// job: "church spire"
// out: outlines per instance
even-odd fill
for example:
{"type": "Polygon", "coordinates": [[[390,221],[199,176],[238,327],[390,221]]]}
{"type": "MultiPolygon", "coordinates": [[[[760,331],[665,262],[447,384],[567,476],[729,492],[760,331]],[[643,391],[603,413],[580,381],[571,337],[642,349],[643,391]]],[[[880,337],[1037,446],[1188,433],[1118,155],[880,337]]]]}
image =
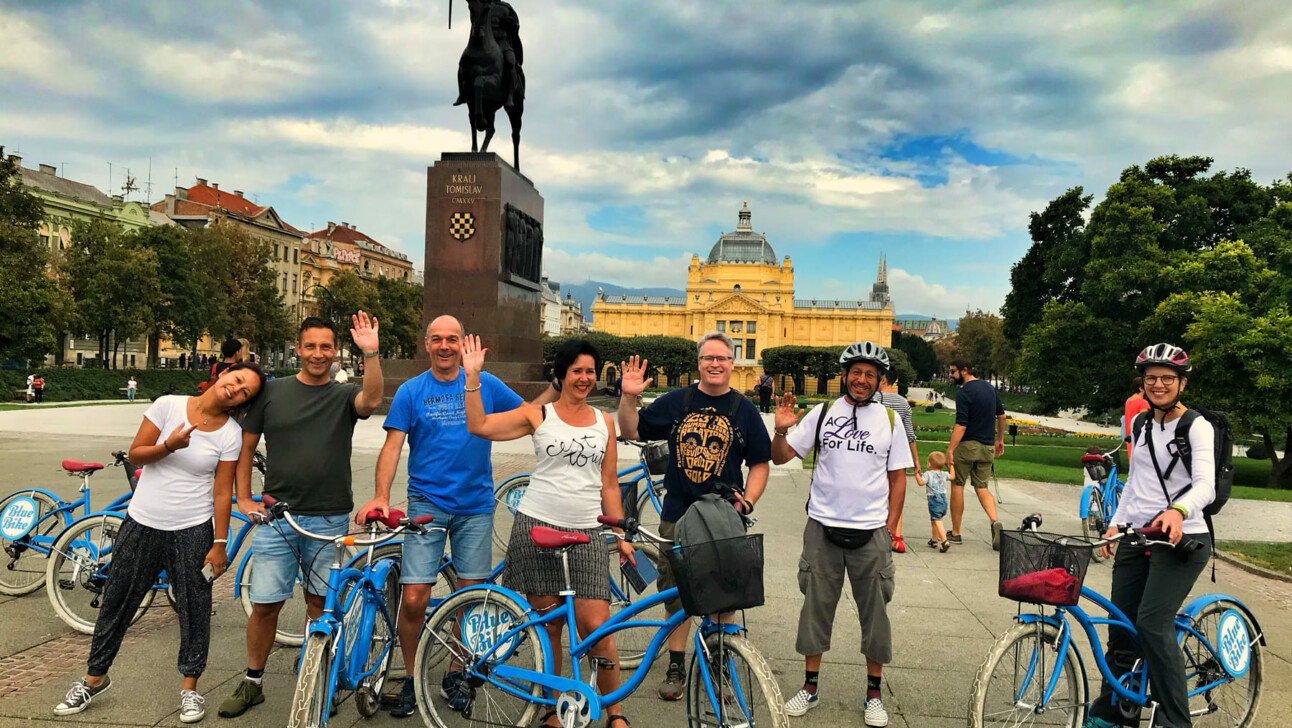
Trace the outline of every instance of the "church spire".
{"type": "Polygon", "coordinates": [[[873,286],[869,298],[870,302],[882,306],[891,306],[891,301],[887,279],[886,257],[882,252],[878,266],[876,282],[873,286]]]}
{"type": "Polygon", "coordinates": [[[886,256],[881,253],[877,275],[876,284],[887,284],[887,279],[886,256]]]}

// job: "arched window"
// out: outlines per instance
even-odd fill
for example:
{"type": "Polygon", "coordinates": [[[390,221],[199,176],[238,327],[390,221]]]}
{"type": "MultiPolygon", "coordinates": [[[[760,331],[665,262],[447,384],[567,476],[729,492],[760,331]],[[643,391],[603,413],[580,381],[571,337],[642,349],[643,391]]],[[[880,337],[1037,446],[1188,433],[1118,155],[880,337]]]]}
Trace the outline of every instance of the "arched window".
{"type": "Polygon", "coordinates": [[[741,287],[738,283],[733,286],[733,291],[737,293],[741,292],[741,287]]]}

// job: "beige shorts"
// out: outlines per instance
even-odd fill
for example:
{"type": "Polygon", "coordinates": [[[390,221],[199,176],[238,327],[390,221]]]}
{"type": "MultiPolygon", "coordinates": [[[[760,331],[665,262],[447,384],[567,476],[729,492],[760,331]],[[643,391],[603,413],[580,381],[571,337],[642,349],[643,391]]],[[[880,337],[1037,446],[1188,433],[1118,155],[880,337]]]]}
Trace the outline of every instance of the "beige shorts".
{"type": "Polygon", "coordinates": [[[955,474],[951,485],[963,487],[967,477],[974,488],[988,488],[994,457],[994,448],[974,440],[965,440],[958,444],[953,455],[953,462],[955,474]]]}

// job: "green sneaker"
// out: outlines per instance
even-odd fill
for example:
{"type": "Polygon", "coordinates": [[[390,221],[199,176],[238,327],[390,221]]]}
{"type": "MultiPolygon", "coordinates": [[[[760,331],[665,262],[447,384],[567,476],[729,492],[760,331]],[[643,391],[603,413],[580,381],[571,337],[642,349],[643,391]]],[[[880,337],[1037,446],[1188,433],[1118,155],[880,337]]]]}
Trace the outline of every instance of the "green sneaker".
{"type": "Polygon", "coordinates": [[[242,715],[249,708],[264,702],[263,686],[245,679],[239,683],[232,696],[222,702],[218,710],[219,717],[226,718],[232,718],[242,715]]]}
{"type": "Polygon", "coordinates": [[[1121,728],[1119,725],[1097,717],[1091,716],[1087,716],[1081,727],[1084,728],[1121,728]]]}

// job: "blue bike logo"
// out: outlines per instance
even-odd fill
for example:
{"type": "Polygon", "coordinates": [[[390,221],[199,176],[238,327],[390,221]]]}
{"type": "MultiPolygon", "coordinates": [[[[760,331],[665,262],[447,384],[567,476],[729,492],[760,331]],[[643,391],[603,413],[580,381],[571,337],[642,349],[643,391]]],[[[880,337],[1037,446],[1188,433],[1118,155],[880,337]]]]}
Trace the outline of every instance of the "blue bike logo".
{"type": "Polygon", "coordinates": [[[0,535],[6,540],[12,541],[20,539],[28,533],[36,523],[38,510],[36,502],[31,497],[23,496],[13,499],[0,515],[0,535]]]}
{"type": "Polygon", "coordinates": [[[1244,620],[1236,610],[1231,609],[1222,614],[1217,631],[1217,651],[1224,667],[1235,678],[1242,677],[1248,670],[1251,654],[1251,639],[1244,620]]]}
{"type": "MultiPolygon", "coordinates": [[[[500,638],[518,624],[511,613],[495,605],[479,604],[468,607],[463,610],[461,627],[462,639],[466,646],[476,655],[482,655],[490,650],[500,638]]],[[[505,643],[498,644],[495,655],[505,656],[519,645],[519,632],[505,643]]]]}

